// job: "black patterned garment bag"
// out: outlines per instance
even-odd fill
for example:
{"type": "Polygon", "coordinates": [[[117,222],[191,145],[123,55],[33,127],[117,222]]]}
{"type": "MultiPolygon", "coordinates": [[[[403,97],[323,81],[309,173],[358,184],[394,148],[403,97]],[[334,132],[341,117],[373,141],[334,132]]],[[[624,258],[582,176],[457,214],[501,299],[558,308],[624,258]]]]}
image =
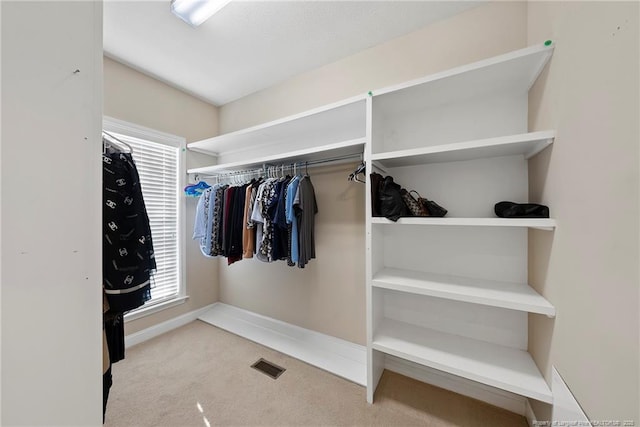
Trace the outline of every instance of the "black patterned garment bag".
{"type": "Polygon", "coordinates": [[[130,153],[125,153],[109,149],[103,156],[103,284],[108,300],[111,312],[125,312],[139,307],[151,298],[150,291],[150,279],[156,268],[149,221],[144,202],[137,169],[130,153]]]}

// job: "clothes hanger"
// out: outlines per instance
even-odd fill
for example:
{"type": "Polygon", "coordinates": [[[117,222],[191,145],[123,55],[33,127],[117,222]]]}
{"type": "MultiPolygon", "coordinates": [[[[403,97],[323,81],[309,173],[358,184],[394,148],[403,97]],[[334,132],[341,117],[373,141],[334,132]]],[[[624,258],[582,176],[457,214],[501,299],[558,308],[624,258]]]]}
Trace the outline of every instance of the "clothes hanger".
{"type": "Polygon", "coordinates": [[[366,183],[366,181],[358,179],[358,175],[364,173],[365,173],[366,165],[363,160],[354,171],[349,175],[348,180],[362,183],[366,183]]]}
{"type": "MultiPolygon", "coordinates": [[[[115,136],[104,130],[102,130],[102,134],[107,136],[113,140],[113,141],[106,140],[106,142],[110,144],[115,148],[121,148],[123,147],[118,147],[117,144],[121,144],[125,146],[129,151],[132,155],[133,153],[133,148],[127,143],[115,137],[115,136]],[[115,142],[116,144],[113,143],[115,142]]],[[[104,137],[102,141],[105,141],[104,137]]]]}
{"type": "Polygon", "coordinates": [[[184,188],[184,192],[186,196],[193,197],[198,197],[203,193],[205,189],[210,188],[210,184],[209,186],[205,181],[200,181],[196,184],[189,185],[184,188]]]}

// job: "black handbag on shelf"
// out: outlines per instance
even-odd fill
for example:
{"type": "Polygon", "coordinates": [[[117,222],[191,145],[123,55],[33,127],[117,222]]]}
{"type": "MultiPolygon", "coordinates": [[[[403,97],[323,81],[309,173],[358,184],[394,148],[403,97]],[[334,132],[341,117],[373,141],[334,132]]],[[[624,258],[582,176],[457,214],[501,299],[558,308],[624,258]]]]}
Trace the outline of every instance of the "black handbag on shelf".
{"type": "Polygon", "coordinates": [[[402,197],[409,210],[413,216],[432,217],[444,217],[449,211],[436,203],[435,201],[429,200],[423,197],[415,190],[408,192],[402,188],[401,193],[402,197]],[[416,193],[417,199],[416,200],[411,193],[416,193]]]}
{"type": "Polygon", "coordinates": [[[516,203],[508,201],[502,201],[495,204],[494,209],[496,216],[503,218],[549,218],[549,208],[544,205],[529,203],[516,203]]]}
{"type": "Polygon", "coordinates": [[[420,202],[420,196],[415,190],[407,191],[406,189],[402,188],[400,192],[402,199],[412,216],[429,216],[429,213],[425,206],[420,202]],[[416,193],[418,196],[418,201],[413,197],[411,193],[416,193]]]}
{"type": "Polygon", "coordinates": [[[387,175],[381,183],[378,193],[380,204],[379,206],[381,215],[395,222],[401,217],[410,216],[409,212],[402,198],[401,193],[402,189],[400,185],[394,182],[393,177],[387,175]]]}
{"type": "Polygon", "coordinates": [[[427,216],[436,217],[443,217],[447,214],[448,210],[436,203],[435,201],[426,199],[427,198],[418,197],[418,200],[423,206],[427,211],[429,215],[427,216]]]}
{"type": "Polygon", "coordinates": [[[371,208],[373,217],[378,217],[383,216],[380,211],[380,199],[379,194],[384,178],[383,176],[375,172],[370,173],[371,193],[371,208]]]}

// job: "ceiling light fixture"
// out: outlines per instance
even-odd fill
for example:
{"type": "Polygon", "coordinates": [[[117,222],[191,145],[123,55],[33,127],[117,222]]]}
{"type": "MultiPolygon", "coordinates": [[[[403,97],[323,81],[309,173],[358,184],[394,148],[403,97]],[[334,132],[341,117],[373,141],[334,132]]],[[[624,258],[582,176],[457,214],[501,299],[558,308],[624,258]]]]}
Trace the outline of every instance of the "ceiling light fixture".
{"type": "Polygon", "coordinates": [[[177,16],[194,28],[200,25],[214,14],[220,10],[232,0],[171,0],[171,11],[177,16]]]}

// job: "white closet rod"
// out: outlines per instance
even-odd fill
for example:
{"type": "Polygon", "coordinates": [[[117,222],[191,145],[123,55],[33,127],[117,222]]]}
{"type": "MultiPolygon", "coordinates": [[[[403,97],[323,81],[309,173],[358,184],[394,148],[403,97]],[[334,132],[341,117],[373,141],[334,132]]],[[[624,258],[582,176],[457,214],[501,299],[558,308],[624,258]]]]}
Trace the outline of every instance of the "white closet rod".
{"type": "Polygon", "coordinates": [[[265,164],[260,168],[229,171],[211,174],[195,174],[194,177],[196,182],[208,178],[224,178],[239,175],[245,175],[268,174],[270,170],[276,170],[280,168],[286,168],[291,169],[295,167],[300,169],[300,170],[321,165],[339,164],[344,163],[351,162],[358,159],[362,160],[362,153],[355,153],[346,155],[320,159],[306,161],[286,162],[282,162],[278,164],[265,164]]]}

